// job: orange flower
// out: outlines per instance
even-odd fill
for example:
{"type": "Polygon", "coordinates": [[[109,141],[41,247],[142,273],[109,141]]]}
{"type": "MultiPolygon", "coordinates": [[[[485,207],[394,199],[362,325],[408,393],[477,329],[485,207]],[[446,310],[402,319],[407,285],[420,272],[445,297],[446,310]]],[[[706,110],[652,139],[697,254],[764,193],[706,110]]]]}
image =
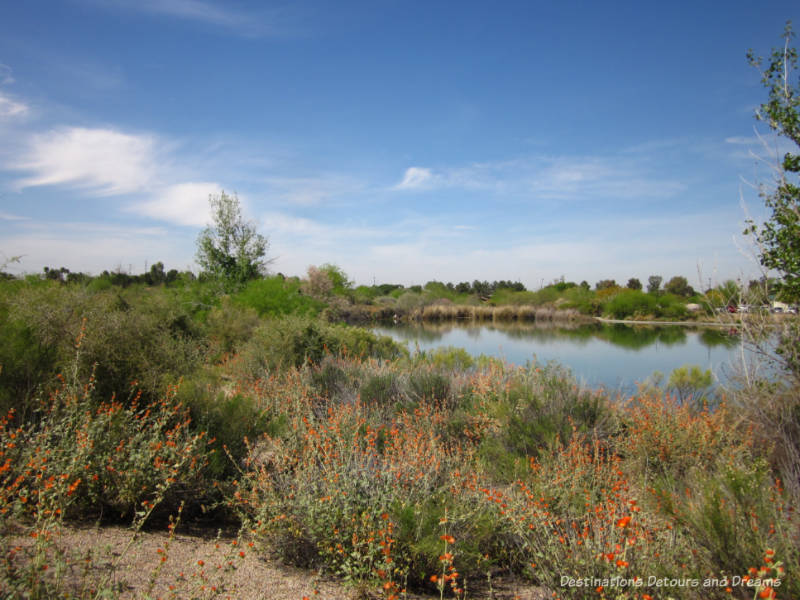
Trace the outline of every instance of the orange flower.
{"type": "Polygon", "coordinates": [[[616,561],[616,566],[619,567],[624,568],[629,566],[629,563],[626,561],[620,559],[616,561]]]}
{"type": "Polygon", "coordinates": [[[625,516],[617,521],[617,527],[622,528],[624,528],[628,526],[631,520],[631,516],[625,516]]]}
{"type": "Polygon", "coordinates": [[[455,542],[455,540],[453,536],[449,535],[443,535],[439,537],[439,538],[447,543],[452,544],[456,543],[455,542]]]}
{"type": "Polygon", "coordinates": [[[770,599],[775,597],[775,594],[773,588],[769,587],[765,587],[765,588],[760,591],[762,592],[759,592],[758,597],[764,599],[770,599]]]}

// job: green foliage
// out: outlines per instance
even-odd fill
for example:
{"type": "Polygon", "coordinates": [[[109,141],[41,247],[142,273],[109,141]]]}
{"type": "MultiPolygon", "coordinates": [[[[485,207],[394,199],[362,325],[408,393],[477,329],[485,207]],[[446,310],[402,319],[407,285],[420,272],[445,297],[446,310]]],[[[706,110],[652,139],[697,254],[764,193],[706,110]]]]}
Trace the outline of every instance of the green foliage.
{"type": "Polygon", "coordinates": [[[687,401],[691,398],[697,402],[701,402],[712,383],[712,374],[710,370],[703,371],[696,365],[686,365],[675,369],[670,374],[667,384],[667,388],[674,390],[681,402],[687,401]]]}
{"type": "Polygon", "coordinates": [[[268,320],[255,329],[250,339],[242,345],[240,355],[240,365],[249,376],[257,377],[268,371],[291,366],[301,366],[307,363],[319,364],[327,354],[337,355],[341,354],[356,357],[374,357],[384,359],[398,358],[404,354],[405,349],[399,346],[388,336],[377,336],[368,330],[343,325],[326,323],[320,320],[306,317],[290,316],[277,319],[268,320]]]}
{"type": "Polygon", "coordinates": [[[629,289],[636,290],[640,290],[642,289],[642,285],[639,279],[637,278],[630,278],[625,286],[629,289]]]}
{"type": "Polygon", "coordinates": [[[218,196],[212,195],[208,199],[212,210],[213,225],[205,228],[199,235],[197,241],[197,261],[207,276],[222,283],[226,289],[232,289],[263,274],[267,264],[264,258],[268,247],[268,242],[265,237],[257,233],[254,224],[243,220],[238,198],[235,194],[231,197],[223,191],[218,196]]]}
{"type": "Polygon", "coordinates": [[[439,405],[445,405],[449,404],[451,397],[450,378],[440,373],[426,369],[417,369],[409,377],[409,391],[411,396],[419,401],[433,402],[439,405]]]}
{"type": "Polygon", "coordinates": [[[616,288],[617,286],[615,280],[611,279],[606,279],[598,281],[595,287],[596,291],[599,291],[607,289],[616,288]]]}
{"type": "MultiPolygon", "coordinates": [[[[107,399],[114,394],[124,398],[134,381],[151,399],[162,392],[166,385],[193,371],[201,364],[204,350],[200,341],[203,333],[181,304],[168,295],[133,286],[124,290],[115,289],[94,293],[80,286],[64,285],[48,281],[41,284],[19,286],[8,305],[8,318],[13,330],[30,341],[24,369],[31,373],[36,372],[41,383],[53,375],[52,368],[68,374],[77,369],[76,377],[88,378],[94,370],[97,377],[97,395],[107,399]],[[82,340],[79,361],[75,362],[75,344],[78,339],[82,340]]],[[[3,343],[15,343],[16,336],[3,343]]]]}
{"type": "MultiPolygon", "coordinates": [[[[771,216],[762,226],[750,221],[745,232],[754,235],[759,244],[761,264],[780,273],[782,279],[778,284],[779,293],[784,300],[791,302],[800,301],[800,180],[800,154],[796,149],[794,153],[787,152],[777,167],[778,172],[774,190],[770,191],[762,190],[761,195],[768,209],[772,211],[771,216]]],[[[756,58],[752,51],[748,52],[748,58],[751,64],[761,72],[763,85],[768,90],[768,99],[756,112],[757,120],[766,122],[771,129],[800,147],[800,80],[796,75],[798,56],[797,50],[790,45],[795,33],[788,22],[784,32],[784,46],[773,49],[767,65],[763,66],[762,58],[756,58]]]]}
{"type": "Polygon", "coordinates": [[[391,406],[399,399],[401,399],[401,391],[399,382],[393,373],[379,373],[368,377],[361,386],[359,391],[361,400],[364,402],[373,403],[380,406],[391,406]]]}
{"type": "Polygon", "coordinates": [[[647,293],[655,294],[659,292],[663,278],[658,275],[651,275],[648,279],[647,293]]]}
{"type": "Polygon", "coordinates": [[[286,279],[280,276],[272,276],[250,281],[239,291],[233,296],[234,302],[252,308],[262,317],[273,317],[285,315],[315,316],[321,311],[324,305],[321,301],[300,293],[300,282],[295,279],[286,279]]]}
{"type": "Polygon", "coordinates": [[[652,295],[646,294],[638,290],[629,289],[621,292],[612,297],[605,305],[605,312],[618,319],[623,319],[631,317],[643,317],[657,315],[659,306],[656,299],[652,295]]]}
{"type": "Polygon", "coordinates": [[[678,296],[687,297],[694,295],[694,289],[688,284],[688,280],[682,276],[674,276],[665,284],[664,289],[665,292],[678,296]]]}

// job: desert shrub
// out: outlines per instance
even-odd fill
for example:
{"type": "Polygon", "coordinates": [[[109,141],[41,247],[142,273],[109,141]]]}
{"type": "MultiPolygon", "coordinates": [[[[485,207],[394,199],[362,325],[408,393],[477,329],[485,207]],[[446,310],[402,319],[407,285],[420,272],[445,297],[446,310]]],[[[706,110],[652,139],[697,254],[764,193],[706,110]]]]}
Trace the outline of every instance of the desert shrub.
{"type": "Polygon", "coordinates": [[[136,395],[126,404],[115,400],[101,401],[94,398],[93,379],[84,385],[67,383],[62,377],[59,387],[40,402],[40,418],[35,422],[14,426],[13,413],[4,419],[0,435],[3,439],[1,459],[6,467],[0,475],[4,504],[17,516],[39,520],[58,510],[61,516],[95,515],[109,510],[114,514],[131,517],[135,513],[148,510],[153,503],[166,501],[165,509],[176,511],[181,500],[199,498],[204,487],[199,476],[206,461],[205,433],[193,433],[188,410],[176,400],[175,390],[170,388],[160,400],[139,404],[140,396],[136,395]]]}
{"type": "Polygon", "coordinates": [[[150,398],[154,398],[180,376],[190,373],[201,364],[204,353],[202,332],[192,318],[175,299],[159,289],[138,288],[134,286],[124,290],[116,289],[94,294],[77,285],[55,285],[23,286],[9,304],[9,320],[27,329],[35,344],[52,349],[53,368],[66,373],[77,367],[79,377],[86,379],[95,371],[98,398],[106,398],[115,393],[124,399],[133,382],[150,398]],[[74,360],[74,343],[80,335],[82,339],[80,359],[76,366],[74,360]]]}
{"type": "Polygon", "coordinates": [[[205,320],[205,331],[212,356],[212,360],[219,359],[224,355],[235,351],[239,345],[246,341],[260,322],[256,311],[251,308],[234,304],[227,298],[223,298],[219,306],[209,310],[205,320]]]}
{"type": "Polygon", "coordinates": [[[177,393],[177,400],[187,407],[195,430],[206,432],[214,452],[209,456],[206,476],[211,480],[221,480],[232,479],[237,473],[240,465],[247,453],[245,439],[256,439],[262,434],[275,431],[280,428],[280,416],[261,409],[253,397],[229,380],[221,380],[216,376],[209,373],[202,373],[182,382],[177,393]]]}
{"type": "Polygon", "coordinates": [[[410,374],[408,382],[409,393],[412,398],[418,401],[426,401],[435,403],[439,405],[446,406],[450,405],[452,400],[450,378],[440,373],[426,369],[417,369],[410,374]]]}
{"type": "Polygon", "coordinates": [[[538,456],[561,443],[566,443],[577,433],[590,433],[602,437],[608,436],[613,427],[613,419],[605,398],[601,394],[579,388],[567,371],[554,364],[543,367],[533,366],[527,369],[517,369],[505,375],[504,393],[496,399],[494,405],[490,409],[498,420],[497,432],[483,441],[481,451],[486,464],[496,464],[501,467],[496,474],[502,479],[514,477],[530,456],[538,456]]]}
{"type": "Polygon", "coordinates": [[[359,388],[360,399],[364,402],[373,403],[380,406],[390,406],[402,399],[402,389],[401,384],[397,376],[391,372],[370,374],[359,388]]]}
{"type": "Polygon", "coordinates": [[[409,312],[421,306],[422,304],[422,295],[418,293],[407,291],[398,297],[394,307],[403,312],[409,312]]]}
{"type": "Polygon", "coordinates": [[[531,460],[526,474],[519,477],[513,485],[500,488],[484,487],[484,501],[495,509],[497,527],[507,536],[507,546],[515,551],[507,560],[549,589],[558,590],[559,597],[584,598],[606,598],[604,586],[564,587],[561,577],[633,578],[644,575],[662,577],[681,572],[683,577],[699,576],[699,569],[681,569],[681,564],[690,564],[691,551],[683,539],[674,535],[668,519],[640,509],[638,496],[625,475],[621,458],[613,453],[601,442],[577,434],[566,444],[556,446],[537,460],[531,460]]]}
{"type": "Polygon", "coordinates": [[[240,355],[241,365],[251,376],[258,377],[266,370],[274,370],[280,367],[299,366],[309,363],[319,364],[327,354],[390,359],[402,356],[405,350],[387,336],[378,336],[364,329],[337,324],[329,324],[317,319],[305,317],[290,316],[266,321],[254,330],[252,337],[242,347],[240,355]]]}
{"type": "Polygon", "coordinates": [[[444,348],[439,348],[418,354],[418,358],[424,361],[429,362],[439,369],[454,371],[460,371],[468,369],[474,366],[475,362],[473,358],[465,349],[456,347],[448,347],[444,348]]]}

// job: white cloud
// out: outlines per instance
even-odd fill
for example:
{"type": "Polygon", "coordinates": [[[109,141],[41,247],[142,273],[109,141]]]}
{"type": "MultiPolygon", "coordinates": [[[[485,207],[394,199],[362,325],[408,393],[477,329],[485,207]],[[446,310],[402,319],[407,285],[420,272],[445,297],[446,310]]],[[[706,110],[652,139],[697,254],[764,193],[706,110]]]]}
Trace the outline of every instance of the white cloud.
{"type": "Polygon", "coordinates": [[[26,114],[29,110],[28,106],[20,102],[13,100],[0,92],[0,119],[8,117],[20,117],[26,114]]]}
{"type": "Polygon", "coordinates": [[[401,182],[395,186],[395,189],[402,190],[407,190],[430,189],[442,183],[441,178],[433,174],[432,170],[428,168],[416,167],[409,167],[405,172],[404,176],[401,182]]]}
{"type": "Polygon", "coordinates": [[[152,136],[127,134],[111,129],[92,129],[76,127],[67,127],[40,134],[34,135],[21,158],[12,165],[15,169],[32,172],[29,176],[17,182],[20,188],[51,185],[63,185],[84,188],[97,195],[117,195],[141,191],[152,184],[157,173],[156,140],[152,136]]]}
{"type": "Polygon", "coordinates": [[[218,194],[223,190],[219,184],[212,182],[186,182],[165,187],[156,191],[150,199],[130,207],[131,211],[156,219],[186,226],[204,226],[211,222],[209,196],[218,194]]]}

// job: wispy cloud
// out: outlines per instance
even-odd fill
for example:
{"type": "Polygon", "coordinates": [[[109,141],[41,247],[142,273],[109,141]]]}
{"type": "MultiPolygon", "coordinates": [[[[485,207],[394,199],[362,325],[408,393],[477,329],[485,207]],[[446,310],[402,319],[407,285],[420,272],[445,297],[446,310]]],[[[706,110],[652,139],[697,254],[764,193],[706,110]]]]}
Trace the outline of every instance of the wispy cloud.
{"type": "Polygon", "coordinates": [[[14,83],[14,79],[12,73],[12,68],[5,64],[0,63],[0,84],[9,84],[14,83]]]}
{"type": "Polygon", "coordinates": [[[28,113],[29,108],[26,104],[12,99],[8,96],[0,92],[0,119],[17,117],[21,117],[28,113]]]}
{"type": "Polygon", "coordinates": [[[181,181],[179,176],[185,169],[175,165],[175,158],[172,153],[172,144],[152,134],[135,134],[108,128],[91,128],[65,127],[30,136],[21,153],[7,167],[28,174],[15,182],[18,189],[45,186],[58,186],[81,189],[88,194],[101,197],[126,196],[131,198],[127,208],[129,212],[166,222],[187,226],[202,226],[210,221],[208,198],[210,194],[218,194],[223,187],[218,183],[207,181],[181,181]]]}
{"type": "Polygon", "coordinates": [[[317,205],[332,198],[343,197],[361,192],[365,187],[363,183],[355,178],[342,175],[322,175],[317,177],[267,177],[260,180],[266,185],[273,196],[288,204],[303,206],[317,205]]]}
{"type": "Polygon", "coordinates": [[[152,136],[129,134],[110,129],[93,129],[74,127],[54,129],[46,133],[34,135],[22,155],[12,166],[16,170],[28,171],[31,175],[17,182],[20,188],[54,185],[63,185],[84,188],[98,195],[117,195],[140,191],[152,182],[156,167],[156,142],[152,136]]]}
{"type": "Polygon", "coordinates": [[[420,190],[431,189],[447,184],[440,175],[435,175],[431,169],[420,167],[409,167],[405,172],[401,182],[396,185],[394,189],[401,190],[420,190]]]}
{"type": "Polygon", "coordinates": [[[29,217],[22,216],[9,213],[0,210],[0,220],[11,221],[20,221],[29,220],[29,217]]]}
{"type": "Polygon", "coordinates": [[[572,156],[567,157],[537,156],[438,169],[416,166],[406,169],[402,180],[391,189],[398,191],[424,191],[449,188],[454,188],[530,196],[546,199],[581,199],[589,197],[639,198],[668,197],[685,189],[685,184],[651,173],[645,165],[635,159],[616,157],[611,158],[572,156]]]}
{"type": "Polygon", "coordinates": [[[227,2],[213,2],[205,0],[140,0],[136,2],[129,2],[125,0],[86,0],[93,4],[108,8],[113,8],[158,16],[191,21],[227,30],[243,36],[255,36],[272,35],[286,32],[286,23],[280,23],[281,14],[278,10],[246,11],[235,8],[227,2]]]}

